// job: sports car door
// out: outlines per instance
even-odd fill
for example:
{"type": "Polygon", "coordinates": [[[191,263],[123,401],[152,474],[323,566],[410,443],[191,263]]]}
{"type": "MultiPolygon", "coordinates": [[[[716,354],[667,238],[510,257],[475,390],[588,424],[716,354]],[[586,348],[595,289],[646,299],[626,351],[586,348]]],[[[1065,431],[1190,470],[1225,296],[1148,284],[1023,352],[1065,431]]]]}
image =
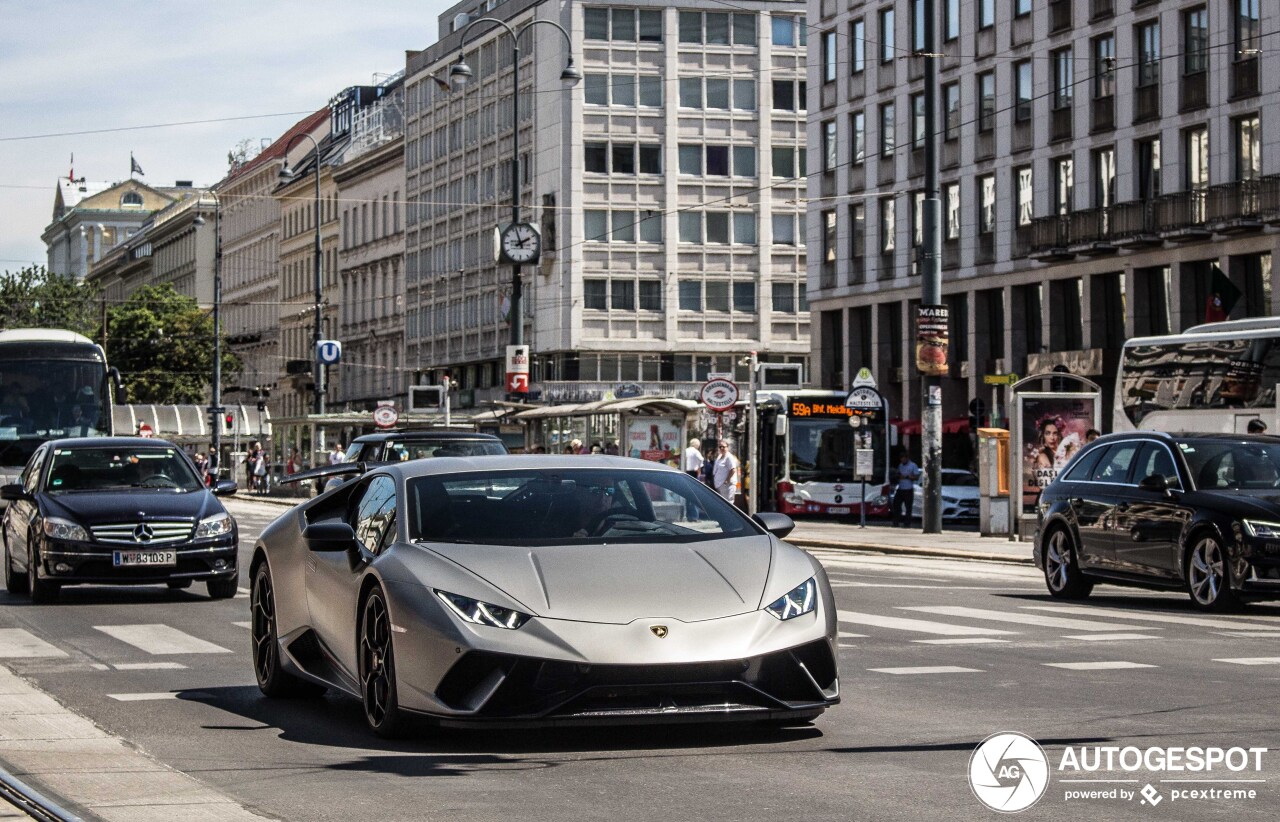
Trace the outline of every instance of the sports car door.
{"type": "Polygon", "coordinates": [[[319,552],[311,554],[315,561],[308,566],[306,582],[309,609],[314,630],[346,674],[354,681],[356,674],[356,646],[359,585],[367,566],[381,550],[393,530],[396,499],[395,483],[390,477],[383,475],[375,477],[356,490],[348,519],[356,534],[356,542],[351,550],[344,552],[319,552]]]}

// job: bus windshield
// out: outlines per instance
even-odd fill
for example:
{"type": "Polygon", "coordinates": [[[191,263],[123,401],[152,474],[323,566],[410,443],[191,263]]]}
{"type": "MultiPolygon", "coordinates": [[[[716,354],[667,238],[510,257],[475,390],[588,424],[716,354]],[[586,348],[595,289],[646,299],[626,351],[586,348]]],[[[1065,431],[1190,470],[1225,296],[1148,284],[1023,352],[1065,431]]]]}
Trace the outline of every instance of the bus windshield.
{"type": "Polygon", "coordinates": [[[22,466],[42,442],[59,437],[94,436],[110,432],[109,389],[105,364],[99,361],[28,357],[7,360],[0,349],[0,466],[22,466]]]}
{"type": "MultiPolygon", "coordinates": [[[[855,431],[849,424],[847,418],[794,419],[790,420],[789,443],[790,476],[797,482],[851,482],[854,478],[854,441],[855,431]]],[[[883,433],[874,426],[869,428],[872,433],[870,448],[874,449],[874,477],[882,477],[885,471],[883,433]]]]}

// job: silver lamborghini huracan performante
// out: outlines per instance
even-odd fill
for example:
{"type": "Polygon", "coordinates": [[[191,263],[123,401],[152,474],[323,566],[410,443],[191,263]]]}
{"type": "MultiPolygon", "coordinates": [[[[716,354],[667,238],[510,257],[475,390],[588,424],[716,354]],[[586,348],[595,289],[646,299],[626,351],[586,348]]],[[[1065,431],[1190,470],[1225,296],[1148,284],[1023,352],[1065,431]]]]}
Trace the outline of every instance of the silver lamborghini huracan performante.
{"type": "Polygon", "coordinates": [[[316,694],[328,687],[361,699],[369,726],[380,735],[395,735],[416,715],[444,724],[507,725],[752,720],[781,725],[807,723],[839,700],[836,660],[836,613],[829,583],[818,561],[780,540],[793,525],[780,513],[748,518],[690,475],[652,463],[605,456],[495,456],[420,460],[380,468],[293,509],[265,529],[250,562],[253,657],[258,686],[269,696],[316,694]]]}

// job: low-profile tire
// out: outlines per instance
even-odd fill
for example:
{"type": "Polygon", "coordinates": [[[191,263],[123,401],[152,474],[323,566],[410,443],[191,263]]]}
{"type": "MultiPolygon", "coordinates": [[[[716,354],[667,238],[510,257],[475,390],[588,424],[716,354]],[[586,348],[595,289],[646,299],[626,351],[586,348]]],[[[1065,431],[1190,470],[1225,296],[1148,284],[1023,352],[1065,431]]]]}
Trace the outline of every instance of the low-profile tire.
{"type": "Polygon", "coordinates": [[[238,576],[233,576],[227,579],[210,579],[206,581],[206,586],[209,597],[216,600],[233,598],[238,591],[238,576]]]}
{"type": "Polygon", "coordinates": [[[181,580],[169,580],[167,583],[167,587],[172,590],[181,590],[190,588],[193,582],[189,579],[183,579],[181,580]]]}
{"type": "Polygon", "coordinates": [[[322,695],[325,691],[324,687],[302,679],[282,669],[280,658],[276,626],[274,591],[269,567],[264,561],[256,569],[253,577],[250,597],[251,609],[251,628],[253,665],[258,687],[265,696],[276,698],[297,697],[314,697],[322,695]]]}
{"type": "Polygon", "coordinates": [[[1044,574],[1049,593],[1056,598],[1077,600],[1087,598],[1092,591],[1093,583],[1079,569],[1076,551],[1071,536],[1066,529],[1058,527],[1048,533],[1044,546],[1044,574]]]}
{"type": "Polygon", "coordinates": [[[11,558],[6,541],[4,548],[4,562],[5,584],[8,593],[18,595],[25,594],[28,589],[27,575],[24,573],[19,573],[13,570],[11,558]]]}
{"type": "Polygon", "coordinates": [[[29,548],[29,557],[27,574],[28,592],[33,604],[51,604],[57,602],[61,587],[58,583],[40,579],[38,571],[38,564],[34,552],[34,548],[29,548]]]}
{"type": "Polygon", "coordinates": [[[1230,583],[1230,569],[1225,549],[1215,535],[1207,532],[1201,532],[1192,536],[1185,557],[1185,572],[1186,588],[1194,607],[1204,611],[1226,612],[1238,609],[1241,603],[1230,583]]]}
{"type": "Polygon", "coordinates": [[[362,699],[367,725],[379,736],[390,739],[401,736],[407,731],[407,717],[399,707],[396,680],[393,641],[389,614],[384,593],[376,586],[367,595],[361,607],[358,656],[362,699]]]}

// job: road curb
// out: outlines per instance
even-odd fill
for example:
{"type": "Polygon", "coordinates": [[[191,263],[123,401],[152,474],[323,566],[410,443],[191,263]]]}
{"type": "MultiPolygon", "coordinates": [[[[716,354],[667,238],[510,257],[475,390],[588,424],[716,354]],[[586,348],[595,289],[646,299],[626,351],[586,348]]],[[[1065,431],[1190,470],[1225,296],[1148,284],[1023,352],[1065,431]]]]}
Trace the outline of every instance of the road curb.
{"type": "Polygon", "coordinates": [[[808,538],[790,538],[787,542],[802,548],[822,548],[839,550],[860,551],[898,555],[972,560],[1020,565],[1033,565],[1029,545],[1027,555],[1022,556],[990,552],[972,551],[960,549],[944,549],[858,542],[848,542],[808,538]]]}

